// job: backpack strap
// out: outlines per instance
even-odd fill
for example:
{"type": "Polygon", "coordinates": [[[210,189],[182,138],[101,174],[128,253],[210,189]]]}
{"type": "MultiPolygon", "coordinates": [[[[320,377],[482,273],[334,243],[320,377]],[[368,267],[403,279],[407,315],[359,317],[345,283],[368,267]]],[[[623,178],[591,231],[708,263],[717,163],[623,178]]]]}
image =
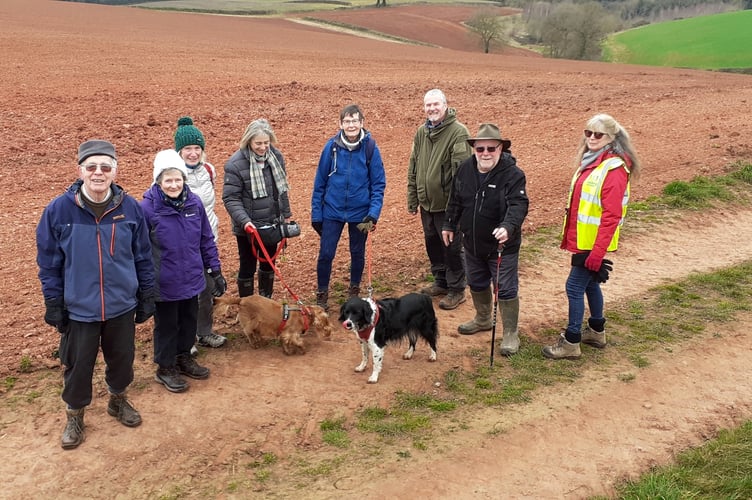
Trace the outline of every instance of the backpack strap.
{"type": "MultiPolygon", "coordinates": [[[[370,166],[373,154],[375,150],[375,142],[369,136],[369,140],[365,143],[366,161],[366,166],[370,171],[370,166]]],[[[329,177],[336,171],[336,162],[337,146],[335,142],[332,147],[332,166],[330,170],[329,177]]]]}
{"type": "Polygon", "coordinates": [[[208,162],[204,162],[203,165],[205,169],[206,169],[208,173],[210,178],[210,182],[214,185],[214,181],[215,171],[213,165],[209,164],[208,162]]]}

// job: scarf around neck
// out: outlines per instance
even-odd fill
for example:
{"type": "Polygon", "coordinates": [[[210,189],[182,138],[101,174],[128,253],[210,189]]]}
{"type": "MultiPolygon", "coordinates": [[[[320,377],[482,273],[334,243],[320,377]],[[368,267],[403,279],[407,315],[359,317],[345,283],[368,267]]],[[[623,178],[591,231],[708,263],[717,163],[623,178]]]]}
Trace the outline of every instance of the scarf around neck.
{"type": "Polygon", "coordinates": [[[185,202],[187,198],[188,190],[184,187],[180,194],[177,198],[171,198],[162,190],[161,186],[157,186],[160,196],[166,205],[170,206],[179,211],[184,207],[185,202]]]}
{"type": "Polygon", "coordinates": [[[264,198],[268,196],[264,180],[263,169],[265,165],[269,165],[271,170],[274,181],[280,194],[288,191],[288,185],[285,172],[278,161],[275,154],[269,148],[263,156],[256,155],[249,147],[250,155],[250,174],[252,197],[256,199],[264,198]]]}

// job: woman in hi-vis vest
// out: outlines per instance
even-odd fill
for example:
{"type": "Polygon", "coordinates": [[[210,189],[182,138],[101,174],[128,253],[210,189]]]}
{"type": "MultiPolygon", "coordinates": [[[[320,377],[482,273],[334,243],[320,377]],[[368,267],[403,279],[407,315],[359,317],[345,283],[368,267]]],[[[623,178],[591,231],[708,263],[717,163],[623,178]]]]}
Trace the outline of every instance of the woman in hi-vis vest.
{"type": "Polygon", "coordinates": [[[635,153],[628,133],[614,118],[606,114],[598,114],[588,119],[576,158],[576,168],[570,187],[562,235],[561,248],[572,253],[571,269],[566,284],[566,291],[568,299],[568,325],[555,344],[543,348],[543,356],[552,359],[578,359],[581,355],[580,342],[599,348],[606,347],[604,304],[601,283],[606,282],[613,265],[609,259],[605,259],[606,253],[617,250],[620,228],[626,214],[630,191],[630,181],[638,179],[640,172],[640,163],[635,153]],[[589,313],[587,324],[583,326],[585,310],[585,298],[587,298],[589,313]]]}

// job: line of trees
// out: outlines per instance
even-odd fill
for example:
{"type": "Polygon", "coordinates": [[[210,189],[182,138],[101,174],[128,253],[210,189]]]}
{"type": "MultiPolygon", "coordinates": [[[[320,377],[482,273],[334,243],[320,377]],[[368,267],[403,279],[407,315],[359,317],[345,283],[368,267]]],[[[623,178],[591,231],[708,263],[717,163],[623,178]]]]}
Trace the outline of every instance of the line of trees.
{"type": "MultiPolygon", "coordinates": [[[[659,22],[682,18],[713,14],[731,10],[752,9],[752,0],[720,0],[716,1],[700,0],[565,0],[561,1],[529,1],[524,4],[522,20],[525,32],[523,43],[542,45],[546,56],[558,58],[600,60],[602,53],[601,45],[607,36],[613,32],[653,22],[659,22]]],[[[493,45],[502,46],[510,35],[508,26],[489,9],[480,9],[465,25],[479,37],[484,52],[488,53],[493,45]]],[[[501,2],[513,2],[516,0],[501,0],[501,2]]]]}

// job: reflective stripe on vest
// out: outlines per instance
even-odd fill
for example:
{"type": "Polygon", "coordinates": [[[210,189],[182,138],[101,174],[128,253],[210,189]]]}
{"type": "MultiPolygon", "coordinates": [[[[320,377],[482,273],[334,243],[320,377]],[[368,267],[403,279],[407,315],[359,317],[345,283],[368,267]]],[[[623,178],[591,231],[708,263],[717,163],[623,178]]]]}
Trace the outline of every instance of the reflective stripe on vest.
{"type": "MultiPolygon", "coordinates": [[[[629,171],[624,161],[618,157],[612,157],[607,159],[591,171],[583,183],[577,213],[577,248],[584,250],[589,250],[593,248],[597,235],[603,210],[601,202],[601,192],[607,173],[611,170],[622,167],[629,171]]],[[[625,217],[630,193],[630,183],[628,182],[622,201],[622,211],[621,218],[607,249],[607,251],[613,251],[617,249],[620,229],[625,217]]],[[[572,196],[577,179],[577,173],[574,174],[570,188],[569,199],[570,207],[572,202],[572,196]]]]}

